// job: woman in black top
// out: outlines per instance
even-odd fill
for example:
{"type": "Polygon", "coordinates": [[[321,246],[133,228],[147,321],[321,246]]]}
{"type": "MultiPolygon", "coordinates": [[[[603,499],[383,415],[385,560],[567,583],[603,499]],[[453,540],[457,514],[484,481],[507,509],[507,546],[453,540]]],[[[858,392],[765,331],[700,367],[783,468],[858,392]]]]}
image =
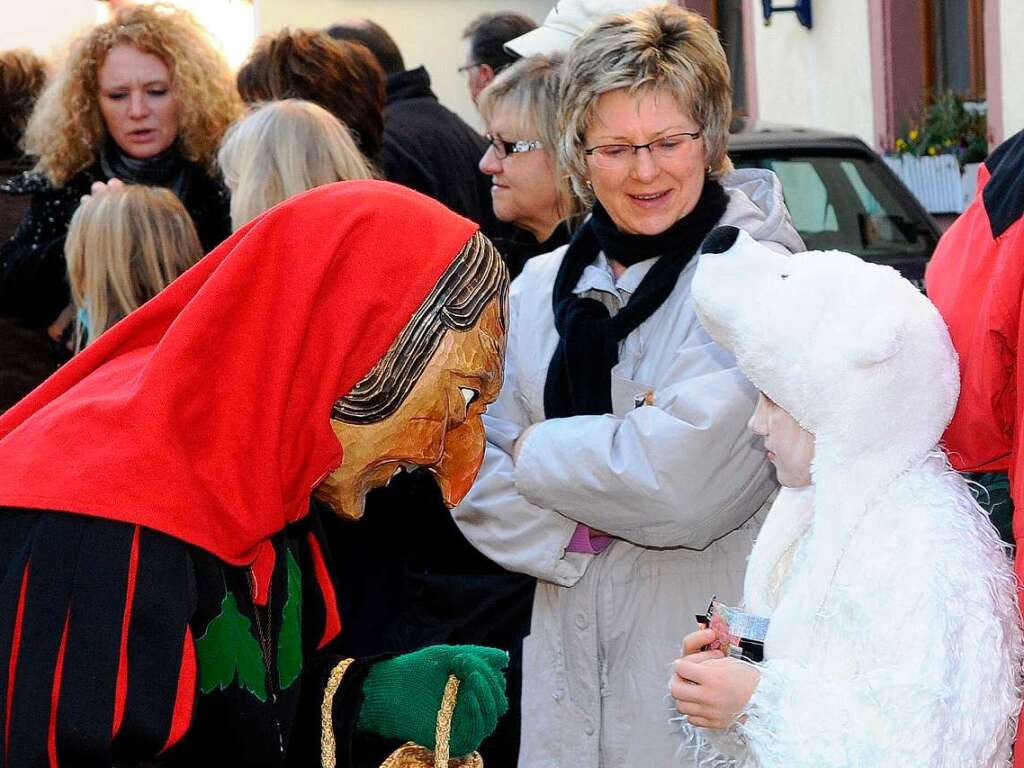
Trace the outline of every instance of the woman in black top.
{"type": "Polygon", "coordinates": [[[227,66],[205,32],[187,13],[159,13],[142,5],[121,10],[108,22],[95,27],[74,45],[68,61],[41,98],[29,122],[25,140],[26,151],[37,160],[35,170],[9,180],[0,190],[10,195],[33,195],[30,207],[13,238],[0,247],[0,314],[29,326],[44,327],[52,323],[69,303],[63,247],[68,224],[81,199],[95,183],[117,178],[127,182],[169,187],[183,201],[195,224],[204,248],[209,251],[230,233],[229,195],[211,166],[223,132],[240,112],[240,103],[227,66]]]}

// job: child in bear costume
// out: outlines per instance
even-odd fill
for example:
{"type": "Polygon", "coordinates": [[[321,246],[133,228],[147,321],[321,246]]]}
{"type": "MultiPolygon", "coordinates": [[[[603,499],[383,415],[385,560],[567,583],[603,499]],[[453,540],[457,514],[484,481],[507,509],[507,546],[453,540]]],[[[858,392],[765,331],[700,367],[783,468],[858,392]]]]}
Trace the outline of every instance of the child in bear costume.
{"type": "Polygon", "coordinates": [[[735,354],[741,369],[763,393],[750,427],[762,435],[783,487],[750,554],[743,609],[770,619],[762,663],[754,664],[704,648],[716,638],[713,629],[688,634],[670,686],[683,720],[685,765],[805,768],[891,766],[1008,766],[1020,699],[1021,630],[1010,561],[963,479],[951,470],[938,441],[953,412],[959,388],[956,358],[944,323],[932,304],[894,271],[836,251],[779,256],[731,227],[711,233],[692,285],[698,316],[715,341],[735,354]]]}

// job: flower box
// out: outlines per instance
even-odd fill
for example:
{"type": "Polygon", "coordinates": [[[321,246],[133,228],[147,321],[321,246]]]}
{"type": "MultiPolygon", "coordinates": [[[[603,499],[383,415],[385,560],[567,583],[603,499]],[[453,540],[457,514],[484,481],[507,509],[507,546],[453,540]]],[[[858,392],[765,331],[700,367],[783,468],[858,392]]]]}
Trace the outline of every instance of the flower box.
{"type": "Polygon", "coordinates": [[[964,210],[966,201],[962,174],[956,155],[942,154],[931,156],[917,156],[910,154],[883,157],[886,163],[911,191],[929,213],[936,214],[959,214],[964,210]]]}

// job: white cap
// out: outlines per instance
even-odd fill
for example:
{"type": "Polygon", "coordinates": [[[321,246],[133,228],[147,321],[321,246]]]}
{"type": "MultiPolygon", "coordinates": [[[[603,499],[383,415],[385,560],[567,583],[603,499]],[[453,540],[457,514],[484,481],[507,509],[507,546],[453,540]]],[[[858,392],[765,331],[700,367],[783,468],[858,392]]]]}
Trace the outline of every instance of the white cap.
{"type": "Polygon", "coordinates": [[[641,8],[663,4],[649,0],[559,0],[539,27],[505,43],[504,47],[508,52],[524,57],[539,54],[549,55],[556,52],[565,52],[575,40],[589,27],[603,17],[618,13],[627,13],[641,8]]]}

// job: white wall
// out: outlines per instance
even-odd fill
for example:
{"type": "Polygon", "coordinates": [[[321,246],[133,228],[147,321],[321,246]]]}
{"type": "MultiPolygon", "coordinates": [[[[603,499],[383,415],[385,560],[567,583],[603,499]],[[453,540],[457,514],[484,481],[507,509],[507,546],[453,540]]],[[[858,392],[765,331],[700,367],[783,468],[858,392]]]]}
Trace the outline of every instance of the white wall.
{"type": "Polygon", "coordinates": [[[555,0],[256,0],[257,23],[260,34],[273,33],[283,27],[325,27],[345,17],[368,17],[380,24],[396,39],[408,68],[424,65],[430,74],[433,88],[441,102],[479,129],[481,124],[467,91],[465,75],[461,75],[455,70],[465,62],[465,44],[460,35],[466,25],[479,14],[490,11],[510,10],[525,14],[540,23],[555,0]]]}
{"type": "Polygon", "coordinates": [[[1003,114],[1003,137],[1008,138],[1024,128],[1024,90],[1020,83],[1020,73],[1024,71],[1024,47],[1021,43],[1020,35],[1024,27],[1024,3],[1019,0],[1000,0],[1000,41],[1003,114]]]}
{"type": "Polygon", "coordinates": [[[813,28],[809,31],[798,23],[793,13],[775,13],[770,26],[764,26],[760,3],[755,3],[754,18],[759,119],[766,121],[801,125],[856,134],[871,146],[875,141],[874,133],[868,12],[868,0],[830,0],[813,4],[813,28]]]}
{"type": "Polygon", "coordinates": [[[62,52],[73,37],[97,21],[97,5],[95,0],[0,0],[0,50],[15,48],[29,48],[41,55],[49,57],[62,52]]]}

